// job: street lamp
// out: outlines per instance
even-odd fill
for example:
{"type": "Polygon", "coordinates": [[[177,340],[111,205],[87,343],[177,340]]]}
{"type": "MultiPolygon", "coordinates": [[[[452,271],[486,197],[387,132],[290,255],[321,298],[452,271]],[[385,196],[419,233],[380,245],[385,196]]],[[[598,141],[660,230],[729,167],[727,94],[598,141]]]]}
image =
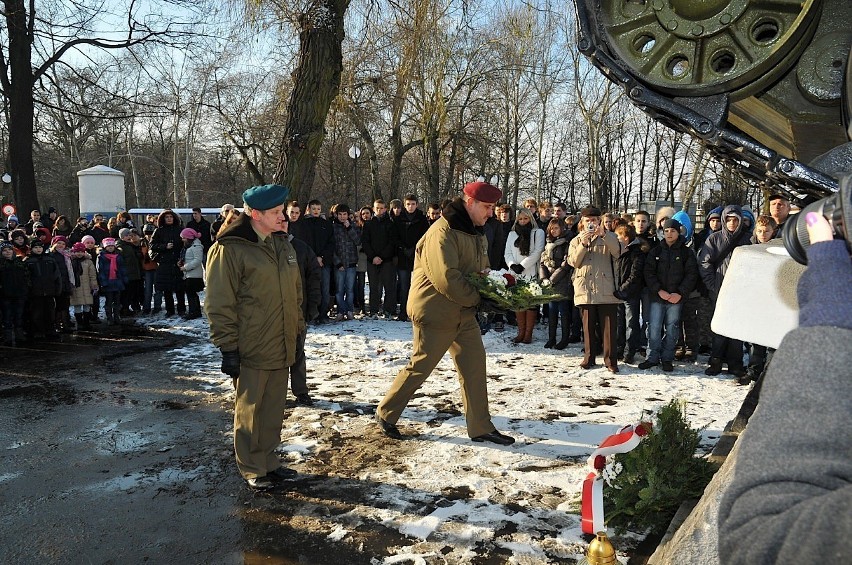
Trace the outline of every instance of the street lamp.
{"type": "Polygon", "coordinates": [[[354,206],[357,210],[358,206],[358,175],[357,160],[361,153],[360,149],[357,145],[353,145],[349,148],[348,153],[349,157],[353,159],[354,185],[354,206]]]}

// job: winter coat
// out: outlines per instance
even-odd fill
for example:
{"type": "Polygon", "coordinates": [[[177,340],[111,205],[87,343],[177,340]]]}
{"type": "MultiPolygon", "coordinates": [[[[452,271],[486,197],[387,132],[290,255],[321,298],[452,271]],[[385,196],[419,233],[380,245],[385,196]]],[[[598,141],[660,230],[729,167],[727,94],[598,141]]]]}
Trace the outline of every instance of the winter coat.
{"type": "Polygon", "coordinates": [[[644,275],[644,268],[648,250],[646,242],[639,238],[635,238],[623,251],[616,261],[616,291],[614,295],[621,300],[634,300],[640,298],[641,292],[645,286],[644,275]]]}
{"type": "Polygon", "coordinates": [[[504,262],[505,245],[507,234],[503,234],[503,224],[493,216],[488,219],[483,227],[488,244],[488,248],[489,268],[496,270],[501,269],[504,262]]]}
{"type": "Polygon", "coordinates": [[[98,254],[97,271],[98,282],[101,292],[119,292],[125,289],[128,281],[126,274],[126,270],[123,258],[118,251],[112,254],[103,250],[98,254]],[[110,255],[116,255],[117,257],[117,266],[115,274],[111,277],[110,274],[110,268],[111,264],[110,255]]]}
{"type": "Polygon", "coordinates": [[[329,266],[333,264],[335,247],[334,233],[332,223],[324,218],[305,215],[298,221],[291,225],[296,229],[291,229],[292,235],[308,244],[317,256],[323,258],[323,264],[329,266]]]}
{"type": "Polygon", "coordinates": [[[109,231],[106,226],[105,221],[100,224],[96,224],[91,228],[89,234],[96,240],[96,244],[100,245],[101,241],[105,238],[109,236],[109,231]]]}
{"type": "Polygon", "coordinates": [[[55,261],[48,255],[44,253],[37,255],[31,253],[24,261],[29,273],[31,286],[30,289],[30,295],[39,297],[50,296],[58,296],[62,290],[62,283],[59,270],[55,261]]]}
{"type": "Polygon", "coordinates": [[[68,237],[68,244],[72,245],[75,243],[81,242],[83,237],[90,234],[90,229],[88,226],[83,228],[77,223],[71,231],[70,235],[68,237]]]}
{"type": "Polygon", "coordinates": [[[646,259],[644,269],[644,278],[652,300],[660,302],[666,302],[658,294],[660,290],[680,294],[683,300],[687,299],[698,282],[698,268],[694,253],[685,245],[684,237],[681,236],[670,246],[664,241],[651,250],[646,259]]]}
{"type": "Polygon", "coordinates": [[[140,280],[142,277],[142,254],[141,247],[120,239],[117,243],[116,248],[123,258],[128,281],[140,280]]]}
{"type": "Polygon", "coordinates": [[[182,270],[184,279],[203,279],[204,271],[203,272],[205,254],[203,244],[199,238],[193,239],[191,245],[184,250],[183,266],[182,270]]]}
{"type": "Polygon", "coordinates": [[[192,229],[201,234],[200,240],[204,250],[206,252],[212,244],[211,231],[211,224],[203,216],[201,220],[196,222],[193,218],[186,223],[186,227],[192,229]]]}
{"type": "Polygon", "coordinates": [[[539,277],[541,281],[549,280],[552,290],[567,298],[573,297],[573,290],[571,278],[573,269],[567,261],[569,245],[569,238],[567,234],[555,239],[548,235],[546,244],[541,256],[541,261],[539,267],[539,277]]]}
{"type": "Polygon", "coordinates": [[[460,199],[456,199],[446,207],[443,216],[435,222],[417,244],[410,292],[406,310],[414,324],[428,325],[431,331],[444,331],[455,336],[463,319],[475,317],[475,307],[479,305],[481,299],[477,289],[465,278],[472,273],[482,271],[488,267],[487,244],[483,228],[474,225],[460,199]]]}
{"type": "Polygon", "coordinates": [[[183,245],[180,235],[182,228],[177,218],[171,225],[165,224],[165,215],[174,213],[164,210],[158,217],[158,227],[152,235],[149,248],[149,256],[157,262],[157,268],[155,278],[155,284],[163,290],[176,288],[182,279],[182,274],[177,265],[183,245]],[[168,243],[173,243],[171,249],[168,248],[168,243]]]}
{"type": "Polygon", "coordinates": [[[569,263],[575,268],[574,279],[574,305],[616,304],[622,301],[614,296],[615,287],[615,262],[621,254],[620,244],[614,233],[608,231],[601,237],[594,237],[587,249],[582,243],[582,238],[578,236],[572,239],[569,248],[569,263]]]}
{"type": "Polygon", "coordinates": [[[70,302],[71,305],[91,305],[94,303],[93,292],[98,286],[96,269],[88,254],[86,254],[80,259],[72,259],[72,265],[75,271],[78,285],[73,289],[70,302]]]}
{"type": "Polygon", "coordinates": [[[30,294],[30,285],[29,270],[23,262],[18,256],[14,256],[10,259],[0,258],[0,295],[5,299],[24,299],[30,294]]]}
{"type": "Polygon", "coordinates": [[[723,223],[722,229],[710,235],[698,253],[698,265],[700,275],[714,302],[718,295],[733,251],[737,246],[750,245],[750,233],[745,229],[742,219],[733,233],[729,231],[724,222],[724,218],[733,213],[742,216],[740,206],[730,205],[725,207],[722,213],[723,223]]]}
{"type": "Polygon", "coordinates": [[[360,229],[351,221],[348,228],[336,220],[332,221],[335,244],[335,249],[331,265],[336,269],[342,267],[352,267],[357,266],[358,260],[358,249],[361,243],[361,236],[360,229]]]}
{"type": "Polygon", "coordinates": [[[519,236],[513,227],[507,238],[504,254],[504,259],[508,267],[510,267],[515,264],[520,264],[525,269],[520,275],[532,279],[537,279],[539,262],[545,246],[545,232],[534,225],[530,235],[531,240],[530,245],[529,255],[522,255],[520,250],[515,244],[519,236]]]}
{"type": "Polygon", "coordinates": [[[74,287],[76,282],[73,278],[74,274],[71,268],[70,257],[65,253],[57,251],[51,251],[49,255],[55,262],[59,270],[62,286],[61,295],[70,295],[74,287]]]}
{"type": "Polygon", "coordinates": [[[322,293],[321,286],[322,271],[316,259],[316,255],[305,242],[289,235],[288,239],[295,251],[301,277],[303,294],[302,308],[303,316],[306,322],[312,321],[318,317],[322,293]]]}
{"type": "Polygon", "coordinates": [[[415,209],[414,214],[409,214],[405,209],[393,222],[397,232],[397,268],[404,270],[413,270],[415,247],[420,238],[425,234],[429,227],[427,219],[424,213],[420,209],[415,209]]]}
{"type": "Polygon", "coordinates": [[[364,224],[361,236],[362,247],[369,263],[372,263],[374,258],[379,257],[385,262],[393,260],[396,255],[396,251],[397,247],[396,240],[397,231],[388,213],[381,216],[375,216],[364,224]]]}
{"type": "Polygon", "coordinates": [[[306,329],[302,309],[303,295],[302,284],[296,252],[283,232],[272,234],[267,242],[261,241],[252,226],[250,216],[242,214],[238,219],[224,229],[209,250],[207,264],[207,291],[204,305],[209,322],[211,342],[223,351],[239,350],[242,365],[258,370],[283,369],[294,364],[298,334],[306,329]]]}

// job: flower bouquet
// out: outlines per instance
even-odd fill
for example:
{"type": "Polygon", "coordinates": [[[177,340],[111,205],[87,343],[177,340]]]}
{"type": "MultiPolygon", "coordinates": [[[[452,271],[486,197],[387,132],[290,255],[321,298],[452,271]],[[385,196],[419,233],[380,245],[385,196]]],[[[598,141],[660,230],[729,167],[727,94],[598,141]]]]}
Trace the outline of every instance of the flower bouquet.
{"type": "Polygon", "coordinates": [[[466,279],[475,287],[483,299],[492,302],[494,306],[507,311],[518,311],[530,309],[549,302],[562,300],[566,298],[547,287],[542,287],[537,281],[502,270],[497,271],[493,270],[488,272],[480,272],[470,273],[466,279]]]}

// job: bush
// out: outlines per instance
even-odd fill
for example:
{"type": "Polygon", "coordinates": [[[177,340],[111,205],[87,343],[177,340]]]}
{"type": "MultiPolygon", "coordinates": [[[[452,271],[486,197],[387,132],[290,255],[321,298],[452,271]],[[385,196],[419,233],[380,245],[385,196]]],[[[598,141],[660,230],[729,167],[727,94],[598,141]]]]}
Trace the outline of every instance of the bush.
{"type": "Polygon", "coordinates": [[[650,530],[651,535],[664,533],[681,503],[688,499],[699,498],[712,477],[714,469],[707,459],[695,456],[700,440],[700,430],[693,430],[686,419],[684,411],[685,402],[673,400],[657,412],[656,422],[650,434],[631,452],[615,455],[612,466],[621,470],[604,490],[603,494],[607,525],[615,528],[618,534],[628,529],[639,532],[650,530]]]}

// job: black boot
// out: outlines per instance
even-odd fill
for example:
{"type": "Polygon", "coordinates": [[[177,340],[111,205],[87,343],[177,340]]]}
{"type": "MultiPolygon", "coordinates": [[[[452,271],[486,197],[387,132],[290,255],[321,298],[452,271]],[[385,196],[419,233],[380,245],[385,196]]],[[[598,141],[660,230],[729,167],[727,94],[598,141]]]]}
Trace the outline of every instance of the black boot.
{"type": "Polygon", "coordinates": [[[548,341],[544,344],[544,348],[550,349],[553,348],[556,343],[557,324],[554,320],[554,322],[548,324],[548,341]]]}
{"type": "Polygon", "coordinates": [[[705,371],[705,375],[712,376],[716,376],[722,372],[723,359],[716,357],[711,357],[708,368],[705,371]]]}
{"type": "Polygon", "coordinates": [[[560,350],[564,350],[568,345],[571,341],[570,337],[571,323],[570,319],[563,318],[561,322],[561,334],[562,336],[559,342],[555,345],[555,349],[560,350]]]}

